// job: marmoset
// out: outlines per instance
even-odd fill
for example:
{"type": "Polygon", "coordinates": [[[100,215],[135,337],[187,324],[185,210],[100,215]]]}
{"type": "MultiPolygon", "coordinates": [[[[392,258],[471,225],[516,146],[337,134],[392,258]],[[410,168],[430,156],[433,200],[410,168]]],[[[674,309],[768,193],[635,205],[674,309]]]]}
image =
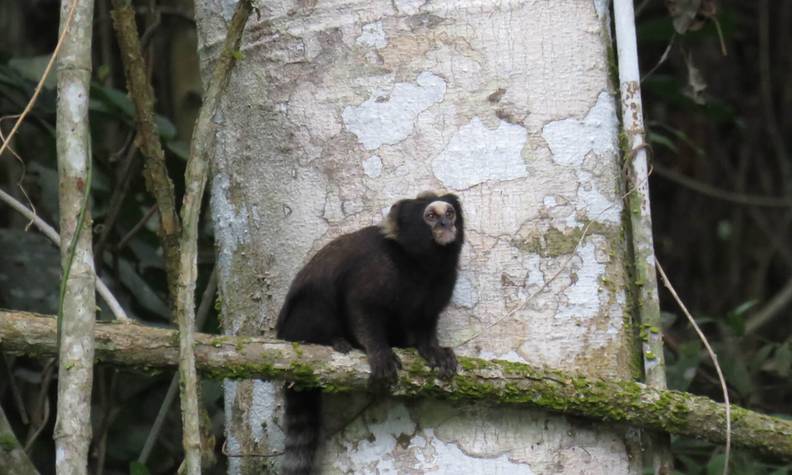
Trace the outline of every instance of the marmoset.
{"type": "MultiPolygon", "coordinates": [[[[365,351],[371,369],[370,384],[382,389],[396,382],[401,364],[392,347],[414,347],[441,378],[450,378],[456,373],[457,363],[453,349],[438,345],[437,326],[439,315],[450,301],[457,277],[457,267],[464,238],[464,222],[459,198],[453,194],[439,195],[426,191],[413,199],[400,200],[392,206],[383,223],[340,236],[321,248],[294,278],[277,321],[277,336],[283,340],[329,345],[344,353],[353,347],[365,351]]],[[[286,448],[280,471],[285,474],[311,474],[319,436],[321,395],[318,389],[300,391],[285,387],[286,448]]]]}

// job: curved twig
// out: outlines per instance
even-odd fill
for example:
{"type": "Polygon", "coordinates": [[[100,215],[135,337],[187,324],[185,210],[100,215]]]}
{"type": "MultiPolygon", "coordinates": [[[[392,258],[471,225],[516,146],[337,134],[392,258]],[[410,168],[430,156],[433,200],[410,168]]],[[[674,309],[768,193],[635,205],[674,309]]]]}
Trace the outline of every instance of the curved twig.
{"type": "MultiPolygon", "coordinates": [[[[60,237],[55,229],[52,227],[36,214],[12,196],[0,189],[0,201],[7,203],[10,207],[24,216],[28,219],[47,237],[57,246],[60,246],[60,237]]],[[[116,319],[126,323],[131,320],[121,305],[109,289],[101,279],[97,278],[96,283],[97,291],[105,302],[116,319]]]]}

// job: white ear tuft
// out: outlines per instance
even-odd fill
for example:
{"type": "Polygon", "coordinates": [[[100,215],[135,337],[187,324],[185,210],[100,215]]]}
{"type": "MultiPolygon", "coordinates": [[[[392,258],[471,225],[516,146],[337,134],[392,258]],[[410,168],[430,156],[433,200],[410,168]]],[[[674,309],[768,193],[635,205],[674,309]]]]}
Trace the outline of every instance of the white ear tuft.
{"type": "Polygon", "coordinates": [[[427,190],[422,192],[417,195],[416,199],[424,199],[437,198],[438,196],[435,192],[427,190]]]}

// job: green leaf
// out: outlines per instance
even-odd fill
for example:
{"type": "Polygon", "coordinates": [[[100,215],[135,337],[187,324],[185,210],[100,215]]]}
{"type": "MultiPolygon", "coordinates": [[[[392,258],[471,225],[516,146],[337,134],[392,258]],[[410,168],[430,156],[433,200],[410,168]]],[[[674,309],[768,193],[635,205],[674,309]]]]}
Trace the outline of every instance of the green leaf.
{"type": "Polygon", "coordinates": [[[125,259],[119,259],[119,272],[121,281],[125,286],[135,297],[137,301],[147,310],[166,319],[170,318],[170,311],[166,303],[158,294],[155,289],[150,286],[147,280],[137,273],[134,265],[129,261],[125,259]]]}
{"type": "Polygon", "coordinates": [[[748,300],[737,307],[726,315],[726,323],[737,336],[743,336],[745,333],[745,313],[757,303],[757,300],[748,300]]]}
{"type": "Polygon", "coordinates": [[[155,114],[155,122],[158,128],[159,135],[166,141],[174,139],[176,137],[177,133],[175,126],[168,118],[158,114],[155,114]]]}
{"type": "Polygon", "coordinates": [[[671,363],[667,363],[667,375],[669,388],[683,391],[687,390],[696,374],[701,360],[701,344],[696,340],[680,344],[678,348],[677,359],[671,363]]]}
{"type": "Polygon", "coordinates": [[[774,343],[769,343],[762,346],[759,350],[755,352],[751,360],[750,365],[750,369],[752,373],[762,369],[772,353],[778,345],[774,343]]]}
{"type": "Polygon", "coordinates": [[[751,299],[741,304],[732,311],[732,312],[736,314],[741,315],[745,314],[745,313],[756,305],[758,301],[755,299],[751,299]]]}
{"type": "MultiPolygon", "coordinates": [[[[8,62],[8,66],[12,68],[16,71],[24,78],[36,84],[37,84],[43,74],[51,55],[41,55],[37,56],[16,58],[11,58],[8,62]]],[[[44,84],[45,89],[54,90],[57,84],[56,75],[53,67],[44,84]]]]}
{"type": "Polygon", "coordinates": [[[792,343],[786,342],[777,348],[773,356],[772,363],[773,371],[782,378],[788,378],[792,372],[792,343]]]}
{"type": "Polygon", "coordinates": [[[111,71],[110,67],[106,64],[101,64],[97,70],[97,74],[96,75],[99,82],[104,82],[106,78],[110,75],[111,71]]]}
{"type": "MultiPolygon", "coordinates": [[[[104,86],[94,82],[91,87],[92,98],[91,103],[91,111],[114,115],[121,115],[128,124],[133,125],[135,118],[135,109],[132,101],[126,92],[116,89],[104,86]]],[[[177,131],[171,120],[164,116],[155,113],[154,119],[160,135],[165,141],[175,139],[177,131]]]]}
{"type": "Polygon", "coordinates": [[[647,136],[650,143],[664,146],[670,150],[675,153],[679,152],[678,148],[672,140],[668,137],[664,135],[654,131],[650,131],[647,136]]]}
{"type": "Polygon", "coordinates": [[[721,345],[715,350],[718,357],[718,361],[723,371],[726,381],[735,388],[740,395],[745,396],[750,396],[755,388],[751,374],[748,369],[746,358],[734,348],[730,348],[725,345],[721,345]]]}
{"type": "Polygon", "coordinates": [[[712,456],[710,460],[707,465],[707,475],[722,475],[725,464],[725,455],[720,453],[712,456]]]}
{"type": "Polygon", "coordinates": [[[177,140],[170,140],[165,143],[165,147],[172,153],[177,157],[185,161],[189,159],[189,145],[183,141],[177,140]]]}
{"type": "Polygon", "coordinates": [[[103,109],[109,111],[116,110],[131,120],[134,116],[134,105],[125,92],[112,88],[93,83],[91,87],[92,98],[96,100],[103,109]]]}
{"type": "Polygon", "coordinates": [[[150,475],[150,473],[146,466],[136,461],[134,461],[129,463],[129,475],[150,475]]]}

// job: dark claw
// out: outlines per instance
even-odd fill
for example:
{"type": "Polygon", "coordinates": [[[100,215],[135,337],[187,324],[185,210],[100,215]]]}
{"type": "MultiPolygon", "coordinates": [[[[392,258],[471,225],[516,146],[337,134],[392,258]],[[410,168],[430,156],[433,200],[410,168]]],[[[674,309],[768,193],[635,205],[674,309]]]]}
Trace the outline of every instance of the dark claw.
{"type": "Polygon", "coordinates": [[[353,348],[350,342],[344,338],[337,338],[332,341],[332,346],[335,351],[346,354],[350,352],[353,348]]]}
{"type": "Polygon", "coordinates": [[[438,370],[438,374],[441,379],[450,379],[457,373],[457,361],[453,349],[446,347],[441,347],[437,346],[421,349],[419,349],[419,353],[427,362],[430,367],[438,370]]]}
{"type": "Polygon", "coordinates": [[[394,384],[398,381],[398,370],[402,368],[401,362],[398,356],[390,349],[368,355],[369,364],[371,368],[371,375],[369,381],[370,386],[378,391],[384,391],[394,384]]]}

